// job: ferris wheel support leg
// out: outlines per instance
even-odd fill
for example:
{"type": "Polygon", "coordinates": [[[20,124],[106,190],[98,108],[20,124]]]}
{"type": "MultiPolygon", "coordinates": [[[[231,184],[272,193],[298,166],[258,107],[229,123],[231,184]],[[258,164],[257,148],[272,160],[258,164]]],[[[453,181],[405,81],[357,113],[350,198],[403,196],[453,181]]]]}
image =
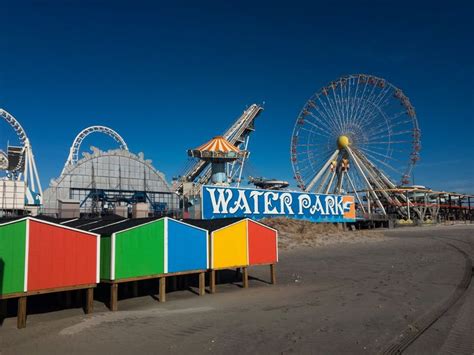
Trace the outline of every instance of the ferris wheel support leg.
{"type": "Polygon", "coordinates": [[[341,170],[337,176],[337,181],[336,188],[334,192],[337,194],[339,194],[341,193],[341,189],[343,184],[344,176],[345,172],[341,170]]]}
{"type": "Polygon", "coordinates": [[[315,189],[315,193],[322,193],[323,189],[323,188],[326,184],[328,180],[331,173],[330,169],[325,169],[327,170],[323,178],[322,179],[320,184],[319,184],[317,189],[315,189]]]}
{"type": "Polygon", "coordinates": [[[41,196],[43,195],[43,193],[41,185],[39,178],[39,175],[37,170],[36,165],[33,154],[31,154],[32,158],[31,157],[32,165],[36,182],[38,187],[38,191],[41,196]]]}
{"type": "Polygon", "coordinates": [[[392,199],[387,192],[386,192],[384,187],[377,181],[375,173],[368,168],[370,167],[365,166],[366,170],[367,173],[372,180],[373,182],[380,191],[383,196],[391,203],[393,203],[392,199]]]}
{"type": "Polygon", "coordinates": [[[373,190],[373,188],[359,163],[358,159],[349,147],[346,147],[346,148],[348,152],[355,164],[360,173],[367,185],[369,192],[369,196],[371,193],[376,203],[383,213],[385,215],[387,214],[377,195],[373,190]]]}
{"type": "Polygon", "coordinates": [[[328,194],[333,183],[334,179],[336,175],[336,172],[334,171],[331,176],[331,178],[326,188],[325,193],[326,194],[328,194]]]}
{"type": "Polygon", "coordinates": [[[308,185],[306,189],[304,190],[307,192],[311,191],[314,186],[324,172],[328,167],[332,161],[336,158],[339,153],[339,149],[337,149],[331,156],[324,165],[323,167],[316,175],[308,185]]]}
{"type": "Polygon", "coordinates": [[[363,165],[367,173],[372,180],[373,182],[387,200],[389,203],[394,204],[394,202],[390,195],[385,191],[385,187],[376,179],[378,175],[374,165],[373,165],[371,161],[360,152],[353,152],[355,156],[357,154],[361,155],[357,157],[361,163],[362,161],[366,163],[367,164],[363,165]]]}
{"type": "Polygon", "coordinates": [[[29,182],[28,187],[32,190],[30,191],[35,191],[35,184],[33,168],[31,160],[31,152],[28,146],[27,151],[27,155],[26,162],[29,167],[29,182]]]}
{"type": "MultiPolygon", "coordinates": [[[[365,170],[370,179],[372,180],[374,185],[379,189],[384,197],[389,201],[391,200],[387,193],[384,191],[382,187],[378,182],[375,176],[371,171],[369,167],[371,163],[366,159],[367,164],[363,164],[362,159],[358,157],[356,153],[351,151],[353,155],[354,159],[361,169],[365,168],[365,170]]],[[[373,190],[372,187],[370,192],[371,192],[374,197],[377,204],[382,210],[385,215],[387,213],[386,212],[377,195],[373,190]]]]}
{"type": "Polygon", "coordinates": [[[347,174],[347,178],[353,190],[360,205],[362,209],[363,213],[366,213],[366,211],[363,204],[361,199],[351,179],[349,174],[347,174]]]}
{"type": "MultiPolygon", "coordinates": [[[[24,173],[24,177],[25,185],[28,185],[28,179],[29,169],[28,158],[26,157],[24,173]]],[[[25,157],[28,154],[25,150],[25,157]]]]}

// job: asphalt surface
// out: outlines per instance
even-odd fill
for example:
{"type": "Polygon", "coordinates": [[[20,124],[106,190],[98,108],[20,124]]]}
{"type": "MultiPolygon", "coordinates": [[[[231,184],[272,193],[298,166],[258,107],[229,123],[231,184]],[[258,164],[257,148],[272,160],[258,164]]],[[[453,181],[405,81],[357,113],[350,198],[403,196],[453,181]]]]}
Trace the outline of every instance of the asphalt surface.
{"type": "MultiPolygon", "coordinates": [[[[118,312],[109,312],[101,302],[95,301],[95,314],[84,315],[80,308],[29,314],[26,329],[17,330],[15,316],[5,319],[0,329],[0,354],[111,353],[117,354],[142,353],[215,353],[219,354],[262,353],[316,353],[327,354],[350,353],[380,353],[417,319],[431,312],[450,297],[464,275],[465,259],[446,241],[472,254],[474,243],[474,225],[447,226],[409,228],[387,231],[387,240],[367,244],[339,245],[317,249],[305,248],[281,253],[277,271],[277,286],[262,282],[269,279],[269,267],[255,267],[250,270],[250,288],[242,289],[237,282],[218,285],[216,294],[200,297],[186,290],[167,293],[167,302],[161,304],[149,296],[121,299],[118,312]]],[[[474,295],[472,286],[459,302],[425,332],[407,349],[407,353],[473,353],[470,342],[474,338],[473,325],[474,295]]],[[[230,273],[220,281],[229,281],[234,273],[230,273]]]]}

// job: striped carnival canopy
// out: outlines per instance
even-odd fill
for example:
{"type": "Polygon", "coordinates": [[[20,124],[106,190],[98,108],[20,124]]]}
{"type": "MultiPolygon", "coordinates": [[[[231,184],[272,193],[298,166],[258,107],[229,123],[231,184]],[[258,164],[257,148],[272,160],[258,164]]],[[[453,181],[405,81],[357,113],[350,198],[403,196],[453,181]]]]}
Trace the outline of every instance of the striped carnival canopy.
{"type": "Polygon", "coordinates": [[[208,142],[194,149],[188,151],[188,156],[204,159],[215,159],[232,160],[247,156],[249,152],[245,151],[241,151],[233,145],[222,136],[217,136],[208,142]]]}

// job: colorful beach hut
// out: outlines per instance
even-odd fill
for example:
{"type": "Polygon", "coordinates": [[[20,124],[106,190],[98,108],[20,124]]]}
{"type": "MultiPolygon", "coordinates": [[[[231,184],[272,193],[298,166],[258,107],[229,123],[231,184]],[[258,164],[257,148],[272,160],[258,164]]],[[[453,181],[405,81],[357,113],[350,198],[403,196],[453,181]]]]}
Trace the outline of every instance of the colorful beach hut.
{"type": "Polygon", "coordinates": [[[228,218],[224,219],[200,220],[185,220],[190,223],[199,226],[208,230],[210,234],[210,245],[211,293],[215,291],[215,272],[224,269],[238,269],[242,268],[243,274],[243,286],[248,288],[248,267],[259,265],[270,265],[271,273],[271,282],[275,284],[275,265],[278,261],[278,231],[259,222],[246,218],[228,218]]]}
{"type": "Polygon", "coordinates": [[[121,220],[104,225],[106,221],[77,227],[85,228],[101,235],[101,258],[100,277],[101,281],[110,284],[110,310],[117,310],[118,287],[119,283],[132,282],[148,279],[159,278],[160,282],[159,292],[160,301],[164,302],[166,298],[166,277],[187,274],[199,273],[200,287],[200,295],[204,294],[205,273],[208,268],[209,259],[208,250],[208,232],[204,229],[167,217],[159,219],[152,218],[121,220]]]}
{"type": "Polygon", "coordinates": [[[47,293],[87,289],[86,308],[86,313],[92,311],[93,289],[99,281],[100,249],[100,239],[98,234],[69,227],[48,221],[30,217],[8,220],[0,224],[0,299],[18,298],[18,328],[26,327],[26,310],[27,296],[47,293]]]}

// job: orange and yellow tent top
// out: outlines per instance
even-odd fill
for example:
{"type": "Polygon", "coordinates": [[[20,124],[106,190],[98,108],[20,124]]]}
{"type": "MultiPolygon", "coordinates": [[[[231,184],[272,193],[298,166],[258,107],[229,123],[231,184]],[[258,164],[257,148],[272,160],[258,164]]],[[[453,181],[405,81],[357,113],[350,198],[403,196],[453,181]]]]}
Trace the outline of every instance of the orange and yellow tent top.
{"type": "Polygon", "coordinates": [[[239,153],[239,149],[226,140],[224,137],[220,136],[216,136],[211,140],[204,144],[194,149],[202,152],[206,151],[211,152],[218,152],[227,153],[232,152],[239,153]]]}
{"type": "Polygon", "coordinates": [[[217,136],[208,142],[194,149],[188,151],[188,155],[194,157],[204,159],[213,159],[234,160],[240,157],[246,156],[249,153],[246,151],[242,151],[233,145],[222,136],[217,136]]]}

